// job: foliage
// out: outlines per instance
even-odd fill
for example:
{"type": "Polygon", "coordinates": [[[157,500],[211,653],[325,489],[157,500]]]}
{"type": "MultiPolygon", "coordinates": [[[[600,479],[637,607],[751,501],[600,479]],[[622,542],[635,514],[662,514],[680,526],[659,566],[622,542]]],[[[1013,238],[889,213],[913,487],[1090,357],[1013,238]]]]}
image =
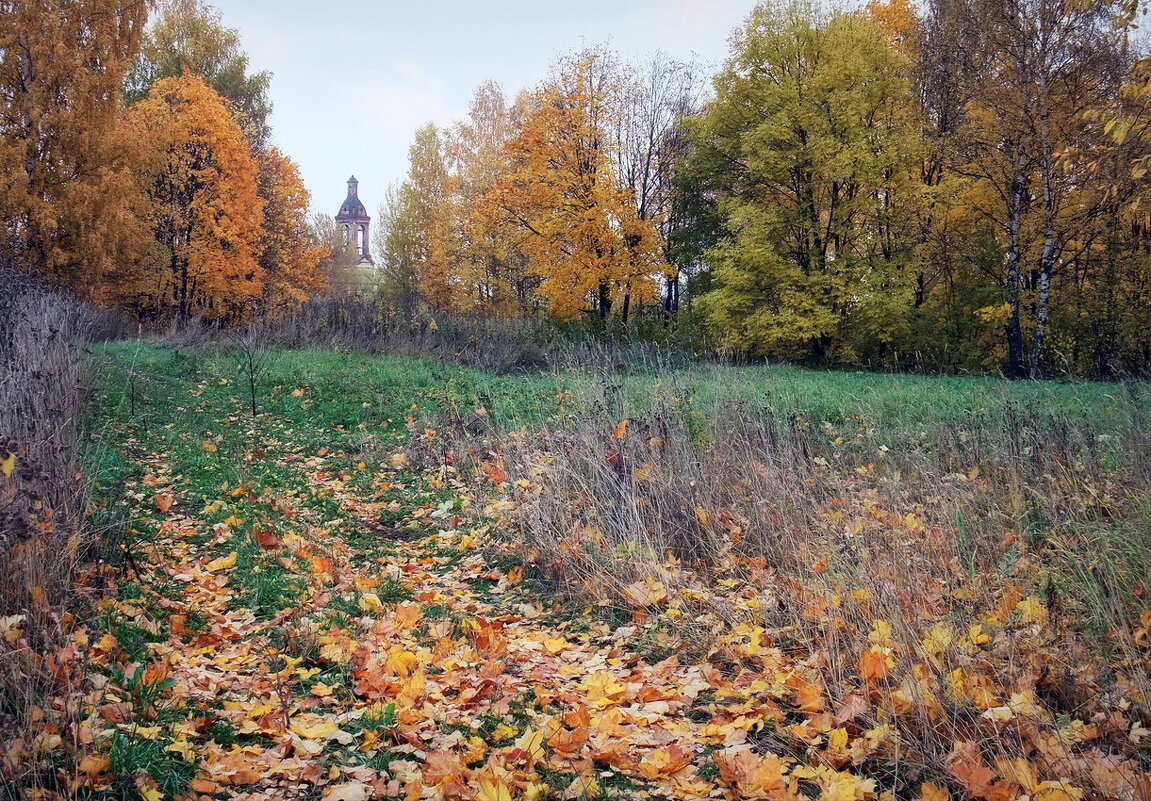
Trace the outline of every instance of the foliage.
{"type": "Polygon", "coordinates": [[[325,286],[319,267],[321,258],[328,252],[321,241],[314,238],[307,219],[310,196],[301,179],[296,165],[278,149],[271,148],[255,154],[257,173],[257,189],[263,208],[263,233],[259,245],[262,249],[258,259],[264,278],[261,306],[265,315],[275,316],[299,308],[304,301],[325,286]]]}
{"type": "MultiPolygon", "coordinates": [[[[143,315],[173,314],[185,320],[195,315],[208,318],[241,317],[261,295],[265,275],[257,253],[264,217],[257,184],[257,167],[247,140],[220,97],[200,78],[187,72],[180,77],[162,79],[153,86],[149,97],[132,108],[130,120],[155,148],[143,166],[152,205],[150,219],[157,241],[166,249],[166,263],[157,274],[144,274],[136,285],[117,287],[131,306],[143,315]]],[[[290,206],[282,206],[280,224],[292,223],[290,206]]]]}
{"type": "Polygon", "coordinates": [[[418,131],[409,152],[410,167],[407,178],[394,190],[389,190],[381,209],[377,235],[380,246],[383,274],[382,290],[390,308],[398,309],[404,320],[410,321],[423,303],[431,304],[435,308],[454,308],[459,295],[466,290],[463,277],[456,274],[452,260],[457,250],[450,242],[454,232],[448,224],[447,175],[441,135],[436,126],[428,124],[418,131]]]}
{"type": "MultiPolygon", "coordinates": [[[[1111,798],[1146,785],[1146,547],[1138,528],[1149,465],[1135,443],[1147,434],[1141,386],[1120,404],[1103,387],[727,367],[615,377],[577,373],[503,380],[426,361],[280,350],[257,379],[264,415],[249,417],[248,375],[228,348],[184,349],[124,342],[98,348],[98,509],[119,511],[141,538],[134,565],[91,565],[87,580],[112,589],[58,655],[56,665],[89,664],[94,680],[61,686],[25,738],[4,737],[3,780],[22,790],[55,785],[54,765],[68,764],[72,793],[368,799],[437,793],[462,797],[871,798],[1111,798]],[[69,708],[76,738],[52,736],[69,708]],[[1022,430],[1008,422],[1026,408],[1034,424],[1022,430]],[[138,397],[124,378],[141,376],[138,397]]],[[[23,621],[4,619],[0,648],[23,637],[23,621]]]]}
{"type": "Polygon", "coordinates": [[[541,278],[539,292],[554,315],[569,320],[588,313],[606,321],[616,309],[625,325],[632,307],[654,297],[653,279],[663,266],[655,228],[638,214],[632,189],[623,187],[615,172],[606,139],[612,120],[608,97],[614,77],[603,55],[588,51],[562,64],[555,80],[533,97],[521,132],[507,144],[510,163],[508,174],[487,191],[478,212],[489,224],[510,226],[518,234],[516,243],[525,260],[525,269],[541,278]]]}
{"type": "Polygon", "coordinates": [[[215,91],[227,101],[254,149],[264,149],[269,136],[268,118],[272,110],[268,94],[272,75],[265,71],[249,73],[249,61],[236,30],[224,26],[219,10],[199,0],[164,0],[158,7],[158,13],[150,25],[125,81],[124,94],[131,104],[146,98],[152,86],[161,79],[179,77],[187,70],[202,77],[215,91]]]}
{"type": "Polygon", "coordinates": [[[732,59],[716,80],[716,97],[694,125],[694,159],[703,160],[712,191],[718,195],[725,233],[710,257],[715,269],[714,287],[705,298],[705,312],[727,345],[740,350],[825,360],[835,348],[840,361],[852,361],[853,346],[870,343],[889,344],[900,336],[910,287],[910,253],[899,235],[898,220],[914,199],[909,167],[918,143],[908,130],[911,117],[904,59],[891,49],[881,29],[856,14],[837,14],[823,22],[808,7],[760,5],[733,43],[732,59]]]}
{"type": "Polygon", "coordinates": [[[140,39],[146,14],[145,0],[36,1],[5,3],[0,19],[0,220],[0,256],[7,266],[19,265],[86,293],[114,279],[121,264],[142,258],[147,249],[147,235],[136,216],[143,198],[132,176],[134,140],[121,124],[117,90],[140,39]]]}

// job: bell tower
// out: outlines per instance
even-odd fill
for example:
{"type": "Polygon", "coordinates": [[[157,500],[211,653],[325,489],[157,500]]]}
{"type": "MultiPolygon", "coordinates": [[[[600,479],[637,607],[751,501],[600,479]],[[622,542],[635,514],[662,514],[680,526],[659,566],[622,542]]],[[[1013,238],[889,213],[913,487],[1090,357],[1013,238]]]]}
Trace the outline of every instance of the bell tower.
{"type": "Polygon", "coordinates": [[[336,223],[344,230],[344,242],[354,250],[358,257],[357,264],[374,265],[370,251],[370,218],[363,204],[358,197],[358,182],[353,174],[347,182],[347,196],[335,218],[336,223]]]}

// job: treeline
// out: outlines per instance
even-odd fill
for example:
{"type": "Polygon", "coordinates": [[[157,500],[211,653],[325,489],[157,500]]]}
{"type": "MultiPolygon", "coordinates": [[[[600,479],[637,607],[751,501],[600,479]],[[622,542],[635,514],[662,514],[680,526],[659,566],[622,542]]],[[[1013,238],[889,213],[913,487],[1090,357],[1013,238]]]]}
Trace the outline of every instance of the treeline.
{"type": "Polygon", "coordinates": [[[251,71],[236,32],[222,25],[218,12],[196,0],[165,0],[148,26],[148,1],[136,0],[22,0],[5,4],[0,19],[0,185],[0,258],[6,267],[42,274],[94,301],[126,309],[144,318],[200,318],[230,322],[292,310],[324,284],[320,261],[332,255],[331,241],[316,235],[307,216],[309,197],[293,161],[269,143],[268,73],[251,71]]]}
{"type": "Polygon", "coordinates": [[[1147,212],[1151,67],[1127,42],[1128,27],[1137,9],[1132,2],[1041,0],[892,0],[829,13],[815,3],[760,3],[733,37],[728,60],[705,91],[697,68],[660,57],[637,67],[598,47],[562,57],[540,87],[509,102],[491,82],[477,89],[468,117],[451,127],[420,129],[410,150],[410,172],[382,207],[377,248],[382,258],[388,307],[407,315],[465,311],[508,317],[543,314],[623,331],[660,331],[739,353],[839,364],[952,371],[1002,371],[1012,377],[1075,374],[1102,377],[1145,374],[1151,366],[1151,216],[1147,212]]]}

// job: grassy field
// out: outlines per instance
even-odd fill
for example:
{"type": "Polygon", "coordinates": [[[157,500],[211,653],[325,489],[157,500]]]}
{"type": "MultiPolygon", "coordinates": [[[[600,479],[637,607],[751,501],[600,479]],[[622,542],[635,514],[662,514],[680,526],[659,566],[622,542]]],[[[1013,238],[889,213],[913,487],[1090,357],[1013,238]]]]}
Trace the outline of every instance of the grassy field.
{"type": "MultiPolygon", "coordinates": [[[[0,775],[9,785],[98,798],[634,798],[1018,799],[1148,798],[1151,505],[1147,386],[1035,383],[815,372],[779,367],[618,365],[549,374],[498,376],[412,358],[230,346],[183,348],[122,341],[93,348],[88,470],[96,484],[90,516],[101,536],[78,580],[84,605],[66,625],[70,646],[53,656],[59,696],[25,721],[33,733],[0,744],[0,775]]],[[[21,622],[6,619],[3,642],[20,642],[21,622]]]]}

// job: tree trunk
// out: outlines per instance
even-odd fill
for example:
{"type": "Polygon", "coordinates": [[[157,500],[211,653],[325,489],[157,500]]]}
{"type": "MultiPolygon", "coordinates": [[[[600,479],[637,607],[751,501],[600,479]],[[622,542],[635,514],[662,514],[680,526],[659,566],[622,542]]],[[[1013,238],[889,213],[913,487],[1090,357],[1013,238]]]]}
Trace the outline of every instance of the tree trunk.
{"type": "Polygon", "coordinates": [[[1032,339],[1029,366],[1029,378],[1034,379],[1042,378],[1042,358],[1046,327],[1049,315],[1050,286],[1057,255],[1055,232],[1055,214],[1052,184],[1053,180],[1054,164],[1050,135],[1049,110],[1046,103],[1046,85],[1042,96],[1044,105],[1040,116],[1043,186],[1044,237],[1042,252],[1038,263],[1036,317],[1032,339]]]}
{"type": "Polygon", "coordinates": [[[1025,148],[1020,146],[1017,165],[1017,171],[1012,184],[1008,206],[1008,237],[1006,289],[1010,311],[1005,333],[1008,347],[1008,354],[1005,372],[1009,378],[1020,378],[1024,376],[1024,350],[1022,332],[1020,300],[1021,265],[1022,253],[1021,233],[1022,219],[1027,196],[1026,179],[1027,157],[1025,148]]]}

